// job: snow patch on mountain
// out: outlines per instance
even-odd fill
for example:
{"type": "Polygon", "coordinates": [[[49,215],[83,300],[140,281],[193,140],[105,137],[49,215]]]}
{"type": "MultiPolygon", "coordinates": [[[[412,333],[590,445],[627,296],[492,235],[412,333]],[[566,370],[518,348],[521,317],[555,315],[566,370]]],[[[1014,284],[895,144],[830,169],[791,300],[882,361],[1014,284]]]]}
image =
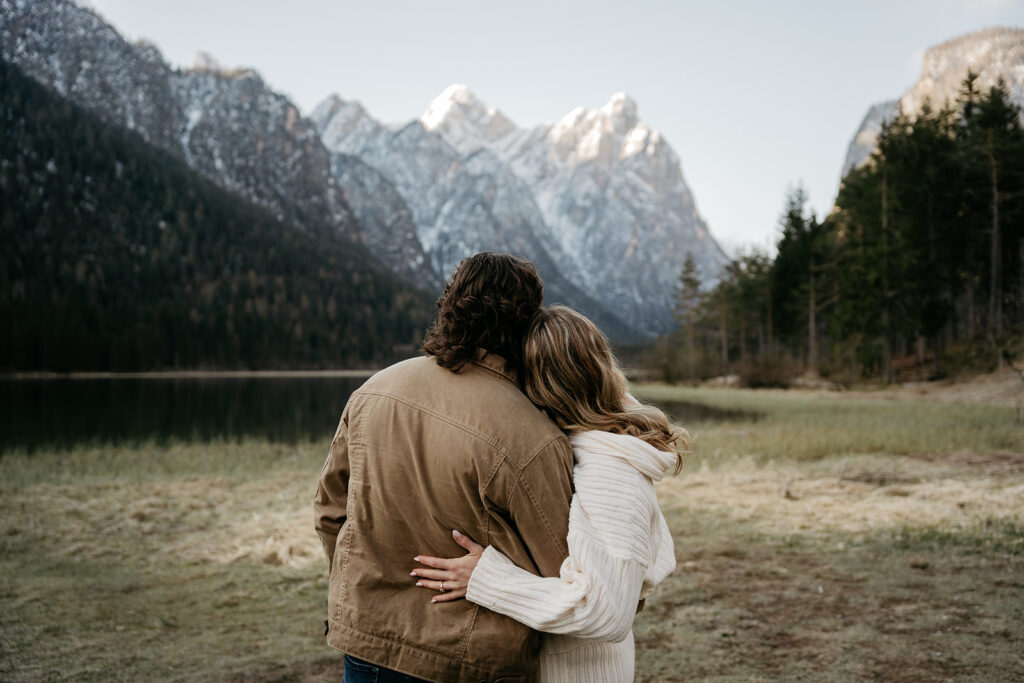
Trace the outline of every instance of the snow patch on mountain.
{"type": "Polygon", "coordinates": [[[439,96],[432,101],[420,120],[426,130],[440,133],[465,155],[487,146],[517,129],[515,124],[501,112],[495,108],[488,108],[473,94],[465,84],[454,84],[445,89],[439,96]]]}

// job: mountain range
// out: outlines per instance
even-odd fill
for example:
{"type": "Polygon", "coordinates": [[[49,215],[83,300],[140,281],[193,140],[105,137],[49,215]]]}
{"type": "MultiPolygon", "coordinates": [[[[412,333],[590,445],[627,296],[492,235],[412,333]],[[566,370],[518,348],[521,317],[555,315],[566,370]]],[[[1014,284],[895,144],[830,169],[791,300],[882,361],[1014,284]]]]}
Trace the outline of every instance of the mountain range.
{"type": "Polygon", "coordinates": [[[534,261],[546,282],[547,301],[570,304],[593,316],[613,338],[638,340],[671,329],[676,280],[687,254],[693,254],[705,282],[712,283],[728,260],[709,232],[684,179],[678,157],[663,138],[638,118],[636,102],[619,93],[598,109],[575,109],[556,123],[521,129],[498,110],[485,106],[463,85],[452,86],[434,100],[421,118],[396,126],[379,123],[356,102],[331,95],[307,117],[286,97],[272,90],[253,69],[228,69],[202,54],[190,68],[173,69],[152,43],[127,41],[96,12],[66,0],[0,0],[0,49],[3,57],[32,77],[105,120],[139,133],[145,140],[176,155],[207,178],[323,240],[345,238],[362,244],[392,272],[428,291],[435,291],[463,257],[481,250],[511,251],[534,261]]]}

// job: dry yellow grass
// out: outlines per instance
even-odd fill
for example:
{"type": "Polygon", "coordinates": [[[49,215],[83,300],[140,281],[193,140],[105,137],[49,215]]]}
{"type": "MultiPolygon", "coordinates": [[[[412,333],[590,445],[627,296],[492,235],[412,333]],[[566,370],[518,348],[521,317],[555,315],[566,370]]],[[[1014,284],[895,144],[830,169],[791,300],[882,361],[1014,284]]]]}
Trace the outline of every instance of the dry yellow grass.
{"type": "MultiPolygon", "coordinates": [[[[980,680],[1024,678],[1024,428],[1014,424],[1011,408],[858,397],[640,387],[640,395],[697,401],[761,414],[756,420],[690,424],[696,445],[685,473],[660,485],[659,494],[676,541],[678,569],[652,598],[636,623],[639,680],[947,679],[980,680]]],[[[7,680],[337,680],[339,657],[321,643],[321,622],[326,592],[322,552],[311,526],[310,498],[327,443],[288,446],[251,442],[81,449],[0,456],[0,678],[7,680]]]]}
{"type": "Polygon", "coordinates": [[[776,535],[802,533],[810,535],[861,534],[902,527],[973,529],[989,520],[996,519],[1024,527],[1024,455],[1002,454],[976,457],[962,452],[937,457],[845,456],[808,464],[787,462],[762,464],[739,460],[715,470],[706,468],[665,482],[658,491],[666,511],[700,510],[751,525],[757,532],[776,535]]]}

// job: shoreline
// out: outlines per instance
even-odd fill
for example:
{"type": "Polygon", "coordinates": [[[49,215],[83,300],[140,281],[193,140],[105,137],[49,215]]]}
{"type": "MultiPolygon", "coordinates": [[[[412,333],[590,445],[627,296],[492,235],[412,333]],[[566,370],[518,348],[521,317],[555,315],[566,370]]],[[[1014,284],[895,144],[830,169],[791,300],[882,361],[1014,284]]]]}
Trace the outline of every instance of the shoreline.
{"type": "Polygon", "coordinates": [[[79,380],[116,379],[231,379],[264,378],[368,378],[380,369],[339,369],[337,370],[180,370],[129,372],[20,372],[0,374],[0,380],[61,380],[66,379],[79,380]]]}

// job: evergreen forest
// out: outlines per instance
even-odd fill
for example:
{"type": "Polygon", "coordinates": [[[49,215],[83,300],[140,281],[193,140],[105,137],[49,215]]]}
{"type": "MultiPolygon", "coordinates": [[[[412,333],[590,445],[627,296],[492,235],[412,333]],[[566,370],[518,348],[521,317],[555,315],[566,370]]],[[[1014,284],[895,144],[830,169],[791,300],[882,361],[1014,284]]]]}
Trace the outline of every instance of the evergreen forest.
{"type": "Polygon", "coordinates": [[[202,178],[179,159],[146,143],[137,134],[103,122],[0,60],[0,208],[0,363],[6,371],[133,370],[192,368],[236,369],[353,367],[377,365],[414,351],[433,313],[432,297],[397,279],[374,260],[363,247],[328,232],[315,237],[275,217],[253,203],[202,178]]]}
{"type": "Polygon", "coordinates": [[[693,260],[683,263],[677,294],[678,331],[659,340],[648,361],[667,381],[694,380],[732,374],[749,386],[783,385],[797,375],[834,377],[837,381],[931,379],[961,372],[990,370],[1009,362],[1020,350],[1024,319],[1024,141],[1020,112],[1002,82],[986,91],[978,90],[976,75],[970,74],[962,84],[957,100],[942,108],[925,107],[915,118],[902,113],[883,125],[876,150],[868,162],[844,177],[832,213],[820,220],[808,211],[806,194],[799,186],[786,196],[775,255],[754,249],[734,259],[714,289],[701,289],[693,260]]]}

